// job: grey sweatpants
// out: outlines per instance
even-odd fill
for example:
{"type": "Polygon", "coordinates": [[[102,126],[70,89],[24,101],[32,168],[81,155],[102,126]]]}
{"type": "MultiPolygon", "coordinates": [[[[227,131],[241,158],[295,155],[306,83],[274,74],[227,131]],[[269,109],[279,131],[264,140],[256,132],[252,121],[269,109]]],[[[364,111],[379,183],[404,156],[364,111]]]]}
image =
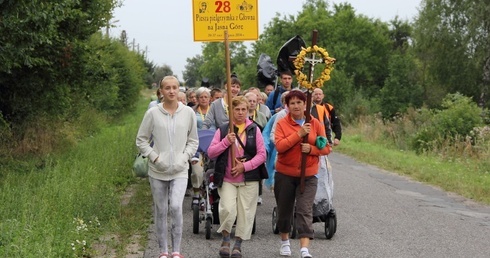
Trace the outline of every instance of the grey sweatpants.
{"type": "Polygon", "coordinates": [[[163,181],[149,177],[149,180],[154,203],[154,222],[156,226],[156,232],[161,253],[168,253],[168,241],[167,236],[168,232],[167,219],[167,213],[170,212],[171,226],[171,230],[172,252],[180,252],[180,246],[182,237],[183,223],[183,213],[182,208],[188,180],[185,178],[179,178],[169,181],[163,181]]]}

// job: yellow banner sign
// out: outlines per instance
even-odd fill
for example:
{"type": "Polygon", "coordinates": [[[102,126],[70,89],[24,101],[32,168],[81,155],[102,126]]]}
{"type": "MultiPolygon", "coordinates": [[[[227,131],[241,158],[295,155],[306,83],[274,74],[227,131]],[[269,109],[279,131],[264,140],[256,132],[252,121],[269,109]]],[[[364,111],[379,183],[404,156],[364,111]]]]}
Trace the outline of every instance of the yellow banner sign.
{"type": "Polygon", "coordinates": [[[228,40],[233,41],[258,40],[258,0],[193,0],[193,14],[194,36],[194,41],[224,41],[224,31],[228,30],[228,40]]]}

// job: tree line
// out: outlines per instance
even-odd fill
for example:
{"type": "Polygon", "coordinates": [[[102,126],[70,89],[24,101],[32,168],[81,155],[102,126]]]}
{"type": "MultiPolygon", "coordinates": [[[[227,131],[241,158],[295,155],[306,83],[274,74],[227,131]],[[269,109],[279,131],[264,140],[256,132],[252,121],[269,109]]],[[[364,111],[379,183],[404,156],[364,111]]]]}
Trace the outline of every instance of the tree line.
{"type": "MultiPolygon", "coordinates": [[[[488,108],[488,94],[490,82],[490,7],[482,0],[422,0],[418,14],[412,21],[402,20],[395,16],[389,23],[357,13],[349,3],[332,4],[326,0],[307,0],[296,15],[276,15],[267,25],[257,41],[248,48],[241,42],[231,42],[230,47],[232,71],[237,73],[245,88],[259,85],[257,78],[257,61],[262,52],[275,59],[281,46],[293,36],[300,35],[309,46],[313,29],[320,31],[317,45],[327,49],[329,55],[337,59],[331,79],[323,86],[327,100],[335,105],[347,123],[363,115],[378,113],[389,119],[405,112],[410,108],[442,108],[447,98],[457,94],[467,97],[481,108],[488,108]]],[[[48,142],[76,141],[81,135],[70,132],[75,128],[86,127],[85,132],[92,133],[94,125],[115,119],[133,108],[142,88],[147,87],[172,71],[169,66],[157,67],[142,55],[129,49],[124,35],[116,39],[102,33],[101,29],[109,26],[113,10],[121,4],[116,0],[67,0],[60,3],[36,0],[0,1],[0,132],[1,154],[36,152],[48,142]]],[[[226,81],[225,74],[224,43],[204,43],[201,54],[188,58],[183,79],[187,86],[200,86],[201,78],[208,78],[211,85],[220,86],[226,81]]]]}
{"type": "MultiPolygon", "coordinates": [[[[311,44],[311,36],[314,29],[319,31],[318,46],[325,47],[331,56],[337,59],[331,80],[325,84],[324,90],[328,100],[333,103],[342,111],[347,120],[365,114],[382,113],[384,118],[388,118],[404,112],[410,107],[418,108],[424,106],[431,108],[441,107],[444,98],[449,94],[459,93],[470,98],[482,107],[489,107],[488,100],[490,77],[490,20],[488,4],[482,0],[473,1],[465,0],[422,0],[419,9],[419,14],[411,21],[399,19],[396,15],[390,22],[383,22],[357,13],[350,4],[344,3],[331,5],[327,0],[309,0],[304,3],[302,10],[296,15],[277,15],[266,26],[258,41],[254,42],[250,50],[246,49],[242,42],[232,42],[230,51],[232,70],[238,74],[245,87],[260,86],[256,74],[257,60],[262,52],[275,59],[282,44],[295,35],[300,35],[305,41],[307,45],[311,44]]],[[[224,46],[219,43],[204,43],[202,54],[188,59],[184,79],[190,79],[198,84],[195,78],[209,78],[211,83],[218,86],[224,82],[224,46]]],[[[319,72],[323,69],[315,69],[319,72]]]]}
{"type": "Polygon", "coordinates": [[[61,144],[67,144],[96,130],[98,124],[115,119],[120,115],[132,110],[138,98],[141,89],[155,80],[152,76],[155,68],[153,64],[145,60],[143,54],[131,51],[123,40],[111,38],[107,35],[103,35],[102,31],[109,26],[114,8],[119,6],[119,0],[101,0],[81,1],[77,0],[57,1],[22,0],[14,1],[0,1],[0,132],[1,154],[8,155],[30,152],[49,152],[61,144]]]}

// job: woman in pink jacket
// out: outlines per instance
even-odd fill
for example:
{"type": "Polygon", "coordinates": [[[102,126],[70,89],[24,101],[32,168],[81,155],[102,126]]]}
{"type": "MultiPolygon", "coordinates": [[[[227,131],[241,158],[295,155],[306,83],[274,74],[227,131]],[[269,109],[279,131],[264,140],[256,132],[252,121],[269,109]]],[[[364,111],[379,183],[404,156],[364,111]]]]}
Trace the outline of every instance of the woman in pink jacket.
{"type": "Polygon", "coordinates": [[[219,208],[220,227],[217,232],[222,234],[223,240],[219,252],[220,257],[238,257],[242,257],[241,250],[241,241],[250,239],[257,206],[258,190],[258,185],[261,179],[258,167],[265,162],[266,157],[266,153],[262,136],[259,128],[252,122],[248,118],[248,100],[241,96],[233,98],[231,105],[233,116],[233,124],[236,132],[228,133],[229,124],[225,124],[217,130],[211,143],[208,149],[208,156],[211,158],[217,158],[215,167],[214,182],[218,187],[218,192],[220,196],[219,208]],[[235,242],[233,248],[230,253],[230,233],[236,220],[235,237],[235,242]],[[233,148],[235,157],[230,156],[230,150],[233,148]],[[232,158],[234,159],[236,165],[232,166],[232,158]]]}

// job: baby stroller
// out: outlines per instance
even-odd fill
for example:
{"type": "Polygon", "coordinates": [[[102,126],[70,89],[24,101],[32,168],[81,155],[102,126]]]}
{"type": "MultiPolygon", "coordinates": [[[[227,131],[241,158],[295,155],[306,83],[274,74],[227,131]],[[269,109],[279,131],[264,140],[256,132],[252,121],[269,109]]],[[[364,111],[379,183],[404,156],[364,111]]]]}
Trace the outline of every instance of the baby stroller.
{"type": "MultiPolygon", "coordinates": [[[[220,224],[218,208],[220,199],[217,187],[214,183],[214,167],[215,161],[210,159],[206,154],[206,152],[214,136],[215,130],[198,130],[199,138],[199,149],[203,154],[204,179],[201,188],[201,193],[202,199],[199,205],[193,205],[193,234],[199,234],[199,224],[203,221],[205,224],[205,235],[206,239],[210,239],[212,226],[220,224]]],[[[256,220],[254,219],[252,234],[255,234],[256,228],[256,220]]]]}
{"type": "MultiPolygon", "coordinates": [[[[336,232],[337,226],[337,219],[335,211],[332,204],[333,188],[332,170],[328,160],[327,156],[320,156],[320,168],[318,174],[318,185],[313,207],[313,223],[322,222],[324,223],[325,237],[330,240],[336,232]]],[[[277,207],[274,207],[272,214],[272,228],[274,235],[279,233],[277,226],[277,207]]],[[[290,238],[295,239],[297,234],[296,224],[293,212],[293,217],[291,221],[291,227],[290,238]]]]}
{"type": "Polygon", "coordinates": [[[204,178],[201,188],[201,196],[202,198],[198,205],[193,205],[193,234],[199,234],[199,224],[203,221],[205,224],[205,235],[206,239],[211,239],[211,229],[213,224],[219,224],[219,216],[218,211],[219,197],[217,187],[213,184],[214,164],[214,160],[209,159],[206,152],[214,136],[215,130],[198,130],[199,144],[198,151],[202,153],[203,161],[202,159],[203,164],[204,178]]]}

